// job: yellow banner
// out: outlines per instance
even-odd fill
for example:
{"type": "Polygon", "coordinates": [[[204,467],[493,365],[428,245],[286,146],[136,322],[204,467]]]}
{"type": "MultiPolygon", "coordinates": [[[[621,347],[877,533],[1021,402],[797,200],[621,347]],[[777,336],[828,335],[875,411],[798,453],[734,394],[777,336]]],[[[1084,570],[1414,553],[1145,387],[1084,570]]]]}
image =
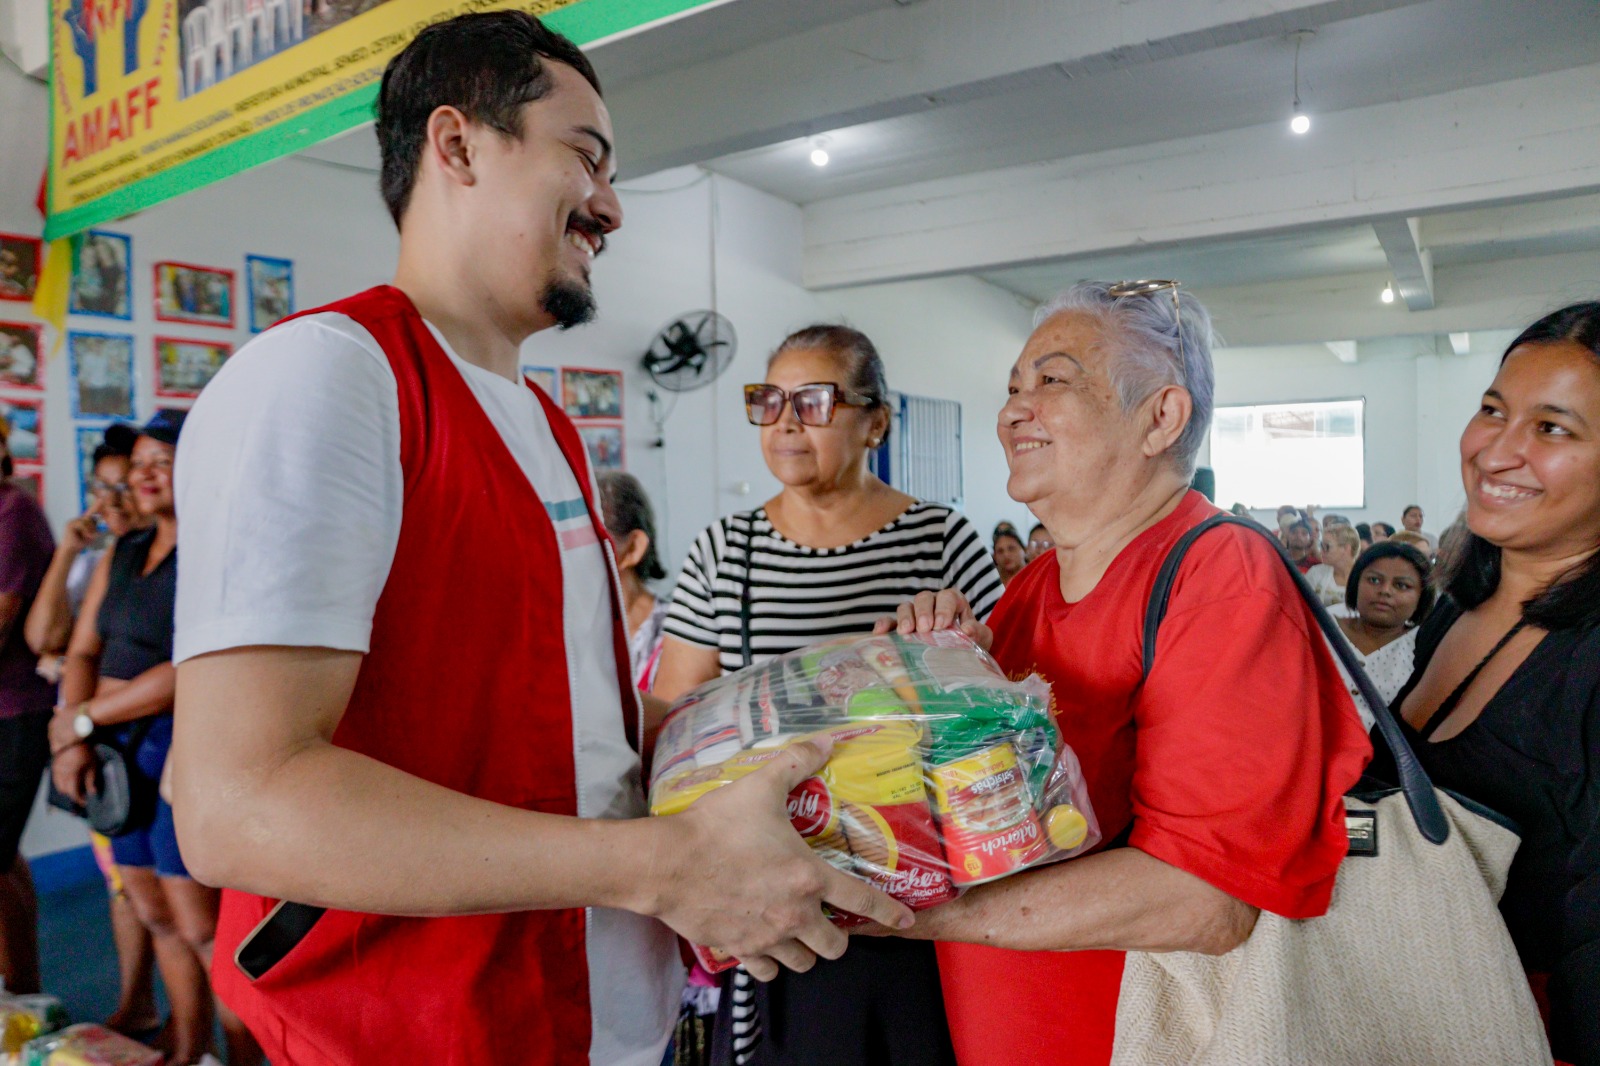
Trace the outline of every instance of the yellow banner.
{"type": "Polygon", "coordinates": [[[384,67],[423,27],[445,18],[474,11],[520,8],[583,45],[717,0],[52,0],[51,143],[46,238],[69,235],[305,147],[368,121],[384,67]]]}

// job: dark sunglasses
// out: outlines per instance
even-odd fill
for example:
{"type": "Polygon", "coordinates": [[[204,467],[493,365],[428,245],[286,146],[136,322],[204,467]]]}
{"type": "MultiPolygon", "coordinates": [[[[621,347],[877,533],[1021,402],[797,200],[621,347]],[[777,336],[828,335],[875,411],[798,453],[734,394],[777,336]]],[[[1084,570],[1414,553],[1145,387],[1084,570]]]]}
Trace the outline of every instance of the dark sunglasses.
{"type": "Polygon", "coordinates": [[[747,384],[744,388],[747,417],[751,424],[759,426],[773,425],[780,420],[786,402],[792,405],[797,420],[803,425],[816,427],[830,425],[838,406],[874,407],[878,403],[873,397],[842,389],[834,383],[813,383],[802,385],[788,393],[774,384],[747,384]]]}

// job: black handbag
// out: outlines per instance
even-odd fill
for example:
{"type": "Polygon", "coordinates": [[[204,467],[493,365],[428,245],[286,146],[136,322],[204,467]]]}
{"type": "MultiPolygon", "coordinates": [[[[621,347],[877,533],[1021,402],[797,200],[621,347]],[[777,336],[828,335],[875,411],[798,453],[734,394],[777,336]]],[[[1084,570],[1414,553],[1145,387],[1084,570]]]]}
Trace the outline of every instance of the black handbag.
{"type": "Polygon", "coordinates": [[[98,732],[89,739],[95,765],[95,788],[87,795],[84,805],[75,803],[51,782],[47,799],[50,805],[86,819],[93,830],[107,837],[116,837],[147,826],[153,821],[159,795],[159,783],[143,774],[135,764],[136,752],[154,723],[151,717],[139,721],[121,742],[114,741],[98,732]]]}

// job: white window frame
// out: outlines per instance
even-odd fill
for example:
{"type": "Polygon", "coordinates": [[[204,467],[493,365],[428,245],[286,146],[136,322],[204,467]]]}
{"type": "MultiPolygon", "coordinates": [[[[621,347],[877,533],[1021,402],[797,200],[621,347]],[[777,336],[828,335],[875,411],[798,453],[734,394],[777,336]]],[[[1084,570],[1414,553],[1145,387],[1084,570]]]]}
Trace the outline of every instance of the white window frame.
{"type": "MultiPolygon", "coordinates": [[[[1313,505],[1320,510],[1364,510],[1366,506],[1367,480],[1367,425],[1365,396],[1342,396],[1217,405],[1208,436],[1210,463],[1216,477],[1216,499],[1222,507],[1240,501],[1253,510],[1271,510],[1284,504],[1313,505]],[[1303,475],[1296,475],[1295,484],[1282,486],[1280,498],[1258,499],[1238,489],[1238,478],[1225,473],[1231,447],[1225,444],[1219,457],[1218,428],[1224,412],[1250,411],[1259,412],[1298,407],[1316,407],[1356,404],[1359,417],[1359,432],[1355,436],[1360,448],[1359,489],[1356,499],[1336,498],[1344,493],[1323,491],[1303,475]]],[[[1306,471],[1314,473],[1314,465],[1306,471]]],[[[1327,441],[1339,438],[1319,438],[1327,441]]]]}

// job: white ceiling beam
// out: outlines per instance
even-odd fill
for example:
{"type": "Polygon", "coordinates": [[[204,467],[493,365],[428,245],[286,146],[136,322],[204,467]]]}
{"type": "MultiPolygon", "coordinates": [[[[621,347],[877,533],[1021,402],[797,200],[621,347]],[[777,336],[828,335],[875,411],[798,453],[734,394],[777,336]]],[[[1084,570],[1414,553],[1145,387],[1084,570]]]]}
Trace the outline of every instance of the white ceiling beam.
{"type": "MultiPolygon", "coordinates": [[[[1096,0],[928,0],[908,6],[899,4],[773,40],[710,61],[608,87],[608,97],[625,175],[636,175],[1011,90],[1033,79],[1075,77],[1126,70],[1138,65],[1251,40],[1265,39],[1420,2],[1411,0],[1161,0],[1111,4],[1096,0]]],[[[604,67],[603,47],[595,56],[604,67]]]]}
{"type": "Polygon", "coordinates": [[[1377,220],[1372,226],[1388,261],[1398,294],[1411,311],[1429,310],[1434,306],[1432,254],[1421,246],[1419,218],[1414,217],[1377,220]]]}
{"type": "Polygon", "coordinates": [[[1412,313],[1378,301],[1383,275],[1368,273],[1203,290],[1197,294],[1210,311],[1217,330],[1230,346],[1249,346],[1326,343],[1328,337],[1355,339],[1362,343],[1405,335],[1423,335],[1432,346],[1441,334],[1520,329],[1558,307],[1600,290],[1600,252],[1567,254],[1436,267],[1437,282],[1450,299],[1431,310],[1412,313]]]}
{"type": "Polygon", "coordinates": [[[1326,347],[1342,362],[1348,364],[1353,364],[1357,362],[1358,358],[1357,342],[1352,340],[1343,340],[1341,341],[1330,341],[1324,342],[1326,347]]]}
{"type": "Polygon", "coordinates": [[[1449,209],[1600,191],[1600,64],[1322,116],[1313,135],[1296,139],[1280,124],[1083,155],[1053,162],[1005,168],[821,201],[805,207],[805,284],[818,288],[958,273],[1201,240],[1285,232],[1449,209]]]}

